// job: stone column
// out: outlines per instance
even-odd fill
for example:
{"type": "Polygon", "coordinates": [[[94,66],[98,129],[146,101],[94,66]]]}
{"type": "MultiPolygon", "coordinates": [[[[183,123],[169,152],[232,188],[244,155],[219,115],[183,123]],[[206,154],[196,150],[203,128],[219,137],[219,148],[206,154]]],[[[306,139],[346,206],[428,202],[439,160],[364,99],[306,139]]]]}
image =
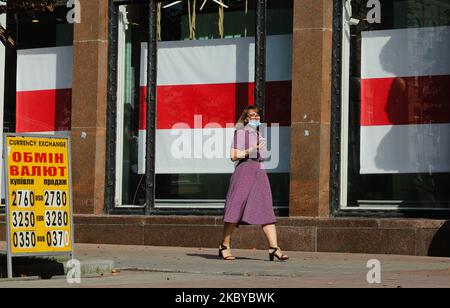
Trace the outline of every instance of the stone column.
{"type": "Polygon", "coordinates": [[[332,62],[332,36],[333,0],[294,0],[293,58],[293,76],[291,158],[290,214],[290,216],[329,217],[330,144],[330,125],[332,62]]]}
{"type": "Polygon", "coordinates": [[[74,212],[88,214],[101,214],[104,210],[105,169],[106,123],[108,60],[108,0],[80,0],[81,8],[81,23],[75,24],[74,29],[73,93],[72,104],[72,156],[74,212]]]}

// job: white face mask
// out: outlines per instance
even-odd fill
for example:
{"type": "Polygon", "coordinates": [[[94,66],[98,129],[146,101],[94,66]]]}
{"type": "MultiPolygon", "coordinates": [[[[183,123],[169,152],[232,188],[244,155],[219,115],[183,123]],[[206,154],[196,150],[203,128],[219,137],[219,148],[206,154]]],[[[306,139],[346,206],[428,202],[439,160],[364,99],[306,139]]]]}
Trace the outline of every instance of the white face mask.
{"type": "Polygon", "coordinates": [[[257,128],[261,125],[261,124],[260,120],[250,120],[248,123],[249,126],[256,129],[257,128]]]}

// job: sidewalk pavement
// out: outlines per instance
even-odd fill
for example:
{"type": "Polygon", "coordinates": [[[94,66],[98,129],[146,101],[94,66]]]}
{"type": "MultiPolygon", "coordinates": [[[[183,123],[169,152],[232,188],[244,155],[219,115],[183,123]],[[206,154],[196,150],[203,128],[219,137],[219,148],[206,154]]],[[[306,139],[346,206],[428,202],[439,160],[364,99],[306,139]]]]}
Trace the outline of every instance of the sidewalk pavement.
{"type": "MultiPolygon", "coordinates": [[[[30,277],[10,280],[0,279],[0,288],[11,287],[101,287],[198,288],[290,288],[323,287],[329,288],[340,287],[388,287],[392,288],[405,287],[450,287],[450,258],[440,258],[382,255],[288,252],[290,260],[286,262],[268,262],[268,251],[254,250],[233,250],[233,254],[238,258],[234,261],[223,261],[217,257],[218,249],[166,247],[99,245],[76,244],[75,258],[84,263],[114,263],[114,268],[111,272],[82,278],[82,284],[68,284],[63,276],[46,280],[30,277]],[[368,284],[367,279],[368,269],[367,262],[372,259],[381,261],[381,284],[368,284]]],[[[0,243],[0,251],[5,249],[4,243],[0,243]]]]}

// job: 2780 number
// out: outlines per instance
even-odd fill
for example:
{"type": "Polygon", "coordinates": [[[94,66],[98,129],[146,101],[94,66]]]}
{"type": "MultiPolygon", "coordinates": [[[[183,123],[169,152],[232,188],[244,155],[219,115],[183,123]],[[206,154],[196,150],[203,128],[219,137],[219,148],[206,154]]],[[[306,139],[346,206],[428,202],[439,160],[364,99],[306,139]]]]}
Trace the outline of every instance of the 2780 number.
{"type": "Polygon", "coordinates": [[[46,191],[44,192],[44,196],[45,206],[53,207],[57,207],[66,206],[67,204],[67,193],[64,191],[55,190],[57,191],[46,191]]]}

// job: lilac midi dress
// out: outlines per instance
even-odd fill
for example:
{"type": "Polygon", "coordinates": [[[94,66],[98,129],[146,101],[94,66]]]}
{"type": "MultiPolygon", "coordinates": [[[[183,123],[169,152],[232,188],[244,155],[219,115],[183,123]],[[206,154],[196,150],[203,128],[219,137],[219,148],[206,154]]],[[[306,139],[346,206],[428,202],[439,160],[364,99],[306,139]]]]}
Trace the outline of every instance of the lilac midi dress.
{"type": "MultiPolygon", "coordinates": [[[[262,167],[262,163],[265,153],[264,149],[262,153],[258,152],[246,158],[239,161],[231,178],[229,190],[227,195],[224,213],[224,222],[229,223],[257,225],[261,225],[272,224],[276,222],[272,201],[272,194],[270,185],[266,171],[262,167]]],[[[239,150],[245,150],[257,144],[258,140],[263,139],[258,131],[246,125],[243,129],[236,130],[232,147],[239,150]]]]}

